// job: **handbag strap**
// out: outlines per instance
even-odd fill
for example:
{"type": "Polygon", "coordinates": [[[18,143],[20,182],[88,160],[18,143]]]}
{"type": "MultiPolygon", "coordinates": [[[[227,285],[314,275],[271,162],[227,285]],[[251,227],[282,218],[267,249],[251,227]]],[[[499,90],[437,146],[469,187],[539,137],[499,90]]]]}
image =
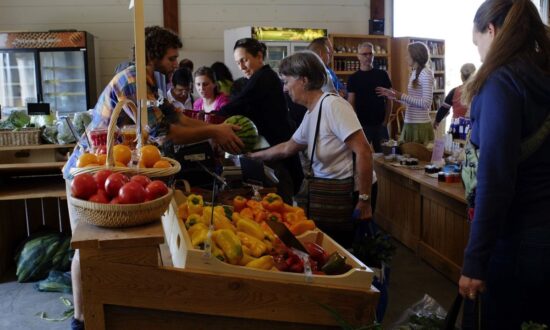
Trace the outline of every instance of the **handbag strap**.
{"type": "Polygon", "coordinates": [[[333,94],[326,94],[322,99],[320,103],[318,116],[313,144],[312,150],[310,158],[309,171],[309,175],[313,177],[312,164],[313,166],[313,159],[317,142],[317,139],[319,131],[321,118],[322,110],[322,106],[325,99],[327,97],[333,94]]]}

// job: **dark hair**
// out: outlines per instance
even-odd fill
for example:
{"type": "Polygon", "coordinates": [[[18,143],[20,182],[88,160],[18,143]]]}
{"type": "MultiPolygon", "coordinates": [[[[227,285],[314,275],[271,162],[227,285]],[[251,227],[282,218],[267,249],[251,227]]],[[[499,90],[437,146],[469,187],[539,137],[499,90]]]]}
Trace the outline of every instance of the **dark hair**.
{"type": "Polygon", "coordinates": [[[179,68],[185,68],[189,70],[189,72],[193,72],[194,67],[194,63],[189,59],[185,58],[186,59],[182,59],[179,63],[179,68]]]}
{"type": "Polygon", "coordinates": [[[145,35],[146,59],[149,60],[159,60],[163,58],[166,54],[167,50],[171,48],[178,49],[182,48],[182,43],[178,35],[172,31],[159,26],[151,26],[145,28],[145,35]]]}
{"type": "Polygon", "coordinates": [[[191,73],[188,69],[184,68],[180,68],[175,71],[174,72],[171,79],[172,84],[175,88],[176,85],[184,86],[188,86],[193,83],[193,78],[191,73]]]}
{"type": "Polygon", "coordinates": [[[321,38],[317,38],[311,41],[307,47],[307,49],[315,52],[318,53],[321,51],[326,51],[327,47],[326,42],[328,39],[327,37],[319,37],[321,38]]]}
{"type": "Polygon", "coordinates": [[[415,77],[412,83],[414,87],[418,87],[418,79],[421,72],[426,66],[430,58],[429,52],[427,47],[425,43],[419,42],[414,42],[409,44],[407,48],[410,56],[413,62],[417,64],[415,72],[415,77]]]}
{"type": "Polygon", "coordinates": [[[235,43],[234,50],[238,48],[243,48],[250,54],[255,57],[257,57],[260,53],[262,54],[262,58],[265,59],[266,57],[266,52],[267,48],[265,44],[255,39],[251,38],[242,38],[244,39],[240,39],[235,43]]]}
{"type": "Polygon", "coordinates": [[[225,81],[223,80],[229,81],[233,81],[233,78],[231,73],[229,69],[224,63],[220,62],[216,62],[211,65],[211,68],[214,74],[215,81],[225,81]]]}
{"type": "Polygon", "coordinates": [[[306,87],[305,85],[306,90],[314,90],[322,88],[327,79],[325,66],[320,58],[314,53],[310,51],[302,51],[304,52],[299,52],[285,58],[280,62],[279,69],[279,73],[282,75],[298,78],[299,77],[305,77],[308,81],[306,87]]]}
{"type": "Polygon", "coordinates": [[[197,69],[194,74],[194,79],[195,79],[199,76],[207,76],[212,82],[214,86],[214,94],[216,97],[219,93],[216,81],[214,78],[214,74],[212,69],[206,66],[202,66],[197,69]]]}
{"type": "Polygon", "coordinates": [[[479,69],[475,76],[470,79],[463,90],[462,99],[463,104],[469,104],[473,98],[479,91],[491,73],[500,67],[520,58],[530,64],[534,70],[540,70],[548,75],[550,71],[550,28],[543,23],[534,4],[529,0],[486,0],[478,9],[474,18],[474,30],[481,33],[485,32],[491,23],[495,28],[495,36],[485,57],[483,65],[479,69]]]}

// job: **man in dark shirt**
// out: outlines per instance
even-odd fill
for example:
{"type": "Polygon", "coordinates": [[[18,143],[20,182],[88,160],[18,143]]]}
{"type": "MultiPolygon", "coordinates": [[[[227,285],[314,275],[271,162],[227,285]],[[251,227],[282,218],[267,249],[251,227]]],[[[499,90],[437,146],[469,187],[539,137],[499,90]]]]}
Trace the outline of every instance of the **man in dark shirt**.
{"type": "Polygon", "coordinates": [[[391,88],[391,82],[386,71],[378,69],[373,67],[374,53],[373,55],[374,46],[370,43],[366,42],[359,45],[357,55],[360,62],[360,70],[349,77],[347,86],[348,92],[348,101],[354,108],[368,140],[373,146],[375,152],[381,152],[381,141],[389,138],[387,128],[388,119],[391,112],[391,103],[387,101],[385,97],[378,97],[375,92],[375,88],[381,86],[387,88],[391,88]]]}

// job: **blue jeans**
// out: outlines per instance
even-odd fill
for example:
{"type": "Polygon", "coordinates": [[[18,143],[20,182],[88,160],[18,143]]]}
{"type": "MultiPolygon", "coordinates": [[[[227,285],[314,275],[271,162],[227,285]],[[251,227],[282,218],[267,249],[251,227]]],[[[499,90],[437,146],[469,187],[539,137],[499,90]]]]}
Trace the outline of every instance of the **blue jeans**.
{"type": "MultiPolygon", "coordinates": [[[[491,256],[487,280],[487,290],[481,297],[481,320],[484,325],[483,329],[520,329],[522,323],[531,321],[550,326],[550,225],[546,225],[522,230],[512,238],[499,240],[491,256]]],[[[473,304],[465,304],[465,310],[463,328],[470,329],[468,310],[473,304]]]]}

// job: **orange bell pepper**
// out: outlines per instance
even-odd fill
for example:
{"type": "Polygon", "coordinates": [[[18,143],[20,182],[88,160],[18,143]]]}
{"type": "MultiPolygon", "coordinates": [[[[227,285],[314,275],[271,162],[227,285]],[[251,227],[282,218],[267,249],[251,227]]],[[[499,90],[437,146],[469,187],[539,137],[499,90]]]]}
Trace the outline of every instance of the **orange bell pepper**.
{"type": "Polygon", "coordinates": [[[246,207],[239,212],[240,216],[248,219],[253,220],[254,218],[254,213],[252,209],[247,207],[246,207]]]}
{"type": "Polygon", "coordinates": [[[234,211],[239,212],[246,207],[247,199],[241,196],[235,196],[233,200],[234,211]]]}
{"type": "Polygon", "coordinates": [[[262,209],[258,208],[253,210],[254,214],[254,221],[258,222],[256,223],[261,223],[265,221],[267,218],[267,212],[266,212],[262,209]]]}
{"type": "Polygon", "coordinates": [[[269,193],[263,198],[261,203],[264,209],[269,211],[274,212],[282,213],[284,210],[284,203],[281,197],[278,195],[274,193],[269,193]]]}
{"type": "Polygon", "coordinates": [[[250,199],[251,200],[247,200],[246,205],[248,207],[252,209],[258,208],[261,207],[261,203],[257,201],[250,199]]]}
{"type": "Polygon", "coordinates": [[[283,220],[289,223],[289,224],[293,224],[299,222],[299,221],[308,220],[303,216],[302,216],[297,213],[285,213],[283,217],[285,219],[283,220]]]}
{"type": "Polygon", "coordinates": [[[311,220],[303,220],[291,225],[289,229],[295,235],[299,235],[309,230],[312,230],[316,228],[315,223],[311,220]]]}
{"type": "Polygon", "coordinates": [[[267,215],[267,219],[269,220],[273,220],[277,221],[282,222],[283,218],[280,213],[276,212],[268,212],[267,215]]]}

